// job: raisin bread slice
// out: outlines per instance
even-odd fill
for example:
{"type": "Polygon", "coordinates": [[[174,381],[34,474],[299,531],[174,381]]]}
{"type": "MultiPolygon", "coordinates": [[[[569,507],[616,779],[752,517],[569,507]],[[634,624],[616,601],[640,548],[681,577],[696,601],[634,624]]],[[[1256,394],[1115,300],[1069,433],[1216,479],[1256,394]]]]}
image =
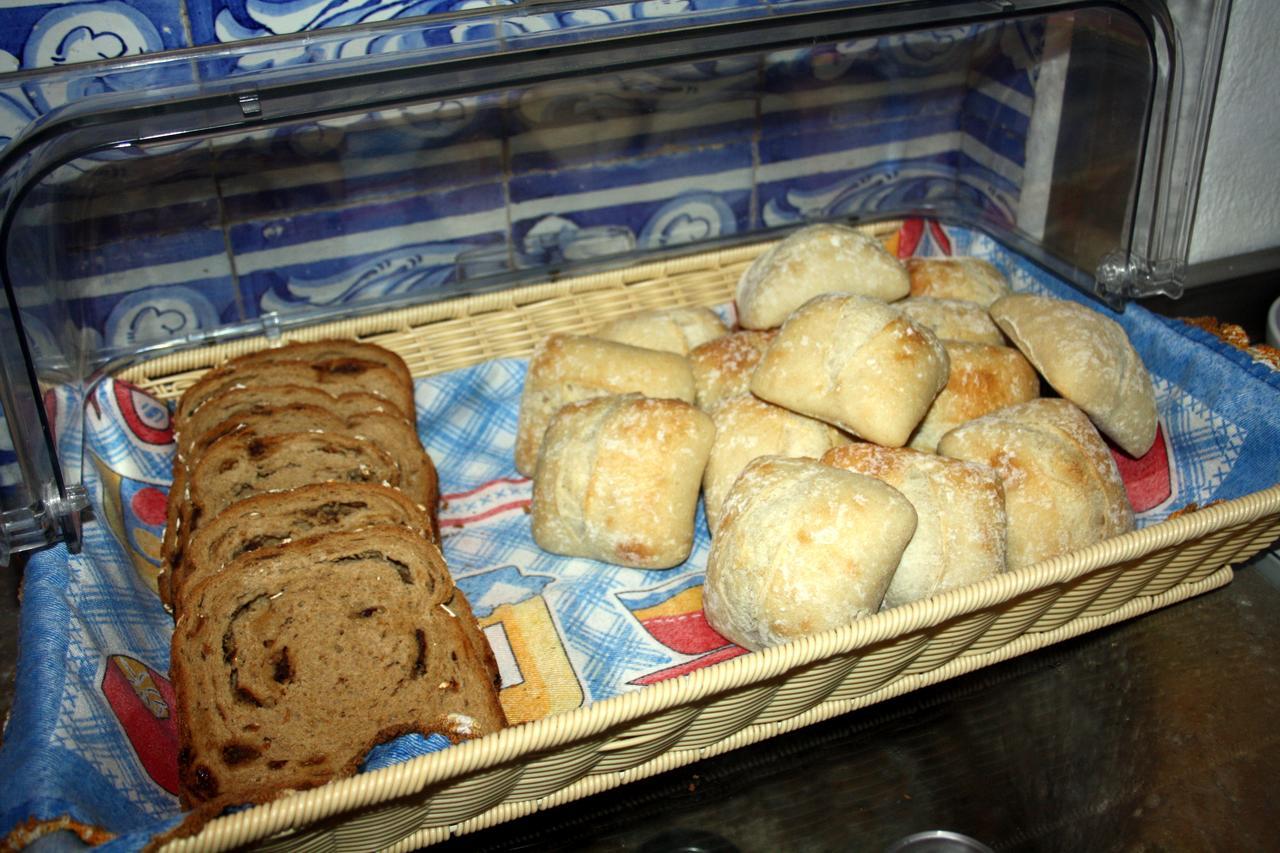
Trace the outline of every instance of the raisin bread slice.
{"type": "Polygon", "coordinates": [[[412,385],[412,378],[409,369],[401,357],[392,351],[376,344],[348,339],[326,339],[316,341],[288,343],[282,346],[265,348],[236,358],[226,363],[243,366],[292,361],[322,362],[335,360],[352,359],[375,362],[384,366],[398,375],[403,383],[412,385]]]}
{"type": "Polygon", "coordinates": [[[331,433],[294,432],[264,437],[238,433],[226,436],[213,444],[190,471],[177,519],[165,536],[173,542],[164,560],[171,567],[182,563],[185,544],[203,523],[238,501],[259,494],[290,489],[309,484],[331,482],[381,483],[398,488],[401,482],[400,468],[393,458],[368,440],[331,433]]]}
{"type": "Polygon", "coordinates": [[[384,399],[403,416],[410,417],[414,414],[413,386],[397,372],[378,362],[348,358],[319,362],[297,361],[271,361],[259,364],[242,364],[237,360],[208,372],[185,392],[178,402],[174,416],[175,429],[180,433],[187,430],[187,423],[205,404],[226,392],[254,386],[298,385],[320,389],[334,396],[354,392],[370,393],[384,399]]]}
{"type": "Polygon", "coordinates": [[[208,576],[220,570],[242,554],[332,532],[384,525],[399,525],[418,535],[436,541],[432,519],[400,491],[380,485],[330,482],[252,497],[235,503],[201,526],[184,549],[184,561],[169,574],[168,601],[178,616],[182,612],[185,592],[208,576]]]}
{"type": "Polygon", "coordinates": [[[387,400],[365,392],[351,392],[334,396],[319,388],[294,385],[256,385],[226,391],[209,400],[194,413],[175,436],[178,459],[189,459],[195,444],[209,445],[210,441],[201,439],[210,431],[238,418],[264,413],[273,409],[296,406],[313,406],[345,418],[359,414],[374,412],[393,412],[397,410],[387,400]]]}
{"type": "Polygon", "coordinates": [[[476,652],[486,641],[451,580],[438,548],[401,527],[376,527],[357,532],[341,532],[247,553],[194,587],[175,630],[170,669],[178,704],[180,797],[185,808],[204,803],[236,804],[267,801],[288,790],[309,788],[354,772],[371,747],[407,732],[440,733],[456,741],[494,732],[505,725],[489,657],[476,652]]]}

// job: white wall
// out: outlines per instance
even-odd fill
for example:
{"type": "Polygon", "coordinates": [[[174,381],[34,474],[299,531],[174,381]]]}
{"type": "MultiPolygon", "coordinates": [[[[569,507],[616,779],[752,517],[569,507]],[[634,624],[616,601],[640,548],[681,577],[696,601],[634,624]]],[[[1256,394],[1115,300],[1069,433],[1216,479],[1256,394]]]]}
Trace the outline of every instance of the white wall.
{"type": "Polygon", "coordinates": [[[1280,247],[1280,0],[1234,0],[1192,235],[1190,260],[1193,264],[1265,249],[1280,247]]]}

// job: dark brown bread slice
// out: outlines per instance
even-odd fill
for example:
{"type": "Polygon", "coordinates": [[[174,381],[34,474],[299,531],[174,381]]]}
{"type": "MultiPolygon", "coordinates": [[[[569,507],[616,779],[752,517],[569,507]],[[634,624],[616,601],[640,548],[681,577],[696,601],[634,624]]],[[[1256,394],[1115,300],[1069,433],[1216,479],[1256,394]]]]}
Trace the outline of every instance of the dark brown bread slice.
{"type": "MultiPolygon", "coordinates": [[[[189,506],[191,499],[187,486],[193,468],[216,441],[231,435],[244,439],[263,438],[286,433],[319,431],[328,434],[351,436],[351,431],[343,418],[319,407],[301,404],[228,419],[206,431],[201,439],[196,440],[186,456],[179,455],[174,461],[173,480],[167,500],[165,533],[162,540],[162,568],[158,580],[158,592],[165,605],[172,605],[172,576],[181,570],[179,561],[184,519],[190,517],[189,506]]],[[[409,461],[421,466],[422,451],[414,434],[410,451],[409,461]]],[[[421,496],[429,498],[434,496],[429,490],[421,496]]],[[[411,496],[415,500],[421,500],[420,496],[411,496]]]]}
{"type": "Polygon", "coordinates": [[[322,362],[294,361],[272,361],[259,364],[244,364],[232,362],[209,372],[187,390],[179,400],[174,417],[175,429],[181,433],[192,416],[205,404],[225,392],[254,386],[295,385],[317,388],[335,396],[353,392],[371,393],[388,401],[402,416],[410,417],[414,414],[413,387],[397,372],[380,363],[359,359],[336,359],[322,362]]]}
{"type": "Polygon", "coordinates": [[[202,524],[236,502],[255,495],[329,481],[379,483],[398,488],[401,482],[401,472],[395,460],[368,440],[330,433],[295,432],[265,437],[240,434],[225,436],[211,446],[189,472],[178,517],[172,527],[172,548],[166,556],[167,566],[181,565],[185,545],[202,524]]]}
{"type": "Polygon", "coordinates": [[[294,385],[256,385],[226,391],[209,400],[194,413],[175,437],[178,458],[187,460],[194,446],[211,430],[239,417],[263,413],[269,410],[298,405],[315,406],[345,418],[353,415],[381,411],[385,412],[396,411],[385,399],[363,392],[353,392],[334,396],[319,388],[294,385]]]}
{"type": "Polygon", "coordinates": [[[398,354],[379,345],[347,339],[326,339],[317,341],[289,343],[283,346],[268,348],[244,355],[228,362],[243,366],[285,361],[301,361],[320,362],[347,359],[356,359],[379,363],[399,375],[404,383],[412,385],[412,377],[406,364],[398,354]]]}
{"type": "Polygon", "coordinates": [[[194,587],[175,630],[170,669],[178,704],[180,796],[185,808],[212,801],[229,805],[270,800],[286,790],[307,788],[353,773],[370,748],[406,732],[441,733],[457,741],[490,733],[506,725],[488,657],[476,652],[486,641],[452,582],[437,547],[400,526],[327,535],[246,554],[194,587]]]}
{"type": "Polygon", "coordinates": [[[235,503],[201,526],[184,549],[184,561],[171,573],[169,600],[178,616],[184,607],[184,593],[206,577],[220,570],[242,554],[318,535],[381,525],[398,525],[434,541],[436,536],[431,518],[400,491],[380,485],[332,482],[304,486],[286,491],[255,496],[235,503]]]}

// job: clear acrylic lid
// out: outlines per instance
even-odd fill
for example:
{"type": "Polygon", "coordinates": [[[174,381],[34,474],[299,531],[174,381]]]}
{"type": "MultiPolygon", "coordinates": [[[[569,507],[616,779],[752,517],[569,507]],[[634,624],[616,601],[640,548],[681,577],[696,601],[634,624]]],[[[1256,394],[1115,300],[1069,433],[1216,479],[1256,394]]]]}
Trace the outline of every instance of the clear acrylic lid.
{"type": "Polygon", "coordinates": [[[0,154],[0,272],[8,299],[0,327],[0,392],[12,442],[0,551],[78,540],[83,459],[56,453],[58,430],[73,430],[88,389],[107,371],[155,353],[294,325],[504,288],[580,268],[762,239],[813,220],[868,221],[927,215],[980,228],[1106,301],[1180,291],[1228,4],[1207,2],[903,2],[892,0],[659,0],[606,6],[554,3],[484,9],[40,72],[25,72],[24,89],[69,105],[46,114],[0,154]],[[45,398],[61,393],[57,419],[45,398]]]}

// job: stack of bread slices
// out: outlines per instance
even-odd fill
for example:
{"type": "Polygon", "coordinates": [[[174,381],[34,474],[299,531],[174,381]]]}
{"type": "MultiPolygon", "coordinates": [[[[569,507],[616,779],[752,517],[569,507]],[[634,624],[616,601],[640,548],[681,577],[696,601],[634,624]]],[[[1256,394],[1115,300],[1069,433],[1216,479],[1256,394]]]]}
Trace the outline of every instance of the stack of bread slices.
{"type": "Polygon", "coordinates": [[[176,447],[159,593],[176,618],[170,672],[178,702],[181,798],[185,807],[204,805],[206,811],[270,799],[285,791],[312,787],[356,771],[370,748],[404,733],[441,734],[456,742],[503,727],[496,662],[465,598],[453,583],[438,544],[436,471],[416,432],[413,383],[404,361],[383,347],[349,340],[289,344],[240,357],[208,372],[181,397],[173,417],[176,447]]]}

